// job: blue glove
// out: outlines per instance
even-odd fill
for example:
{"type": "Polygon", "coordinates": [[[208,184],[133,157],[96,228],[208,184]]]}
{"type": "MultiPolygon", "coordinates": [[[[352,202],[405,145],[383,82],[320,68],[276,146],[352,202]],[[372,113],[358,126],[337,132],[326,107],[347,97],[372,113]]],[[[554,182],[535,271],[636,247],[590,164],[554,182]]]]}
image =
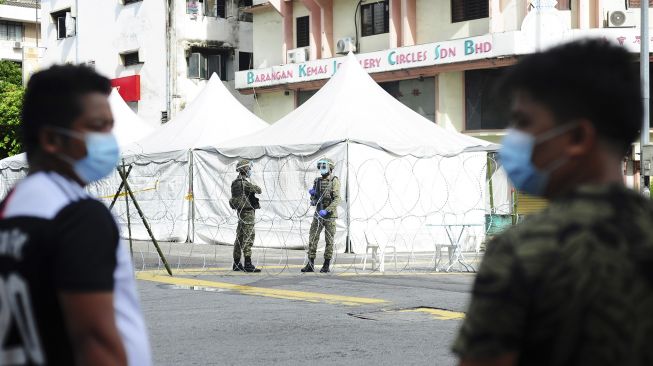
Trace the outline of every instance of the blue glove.
{"type": "Polygon", "coordinates": [[[319,216],[323,218],[327,218],[325,217],[329,215],[328,211],[323,209],[318,212],[319,216]]]}
{"type": "Polygon", "coordinates": [[[316,192],[315,188],[312,188],[308,191],[311,196],[315,196],[316,192]]]}

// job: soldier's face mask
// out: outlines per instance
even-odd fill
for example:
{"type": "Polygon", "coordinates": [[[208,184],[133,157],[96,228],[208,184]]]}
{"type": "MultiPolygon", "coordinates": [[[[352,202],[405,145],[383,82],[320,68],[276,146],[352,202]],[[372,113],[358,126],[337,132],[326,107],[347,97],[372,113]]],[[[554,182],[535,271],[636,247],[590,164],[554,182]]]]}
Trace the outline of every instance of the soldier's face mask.
{"type": "Polygon", "coordinates": [[[532,159],[533,151],[537,145],[552,139],[563,134],[576,127],[578,124],[567,124],[552,129],[538,136],[534,136],[528,133],[513,128],[509,129],[507,134],[502,141],[502,146],[499,152],[499,159],[515,188],[528,194],[539,196],[544,195],[551,173],[567,162],[568,157],[562,157],[553,161],[545,169],[539,169],[533,164],[532,159]]]}
{"type": "Polygon", "coordinates": [[[329,174],[329,170],[328,163],[320,162],[318,162],[317,166],[320,173],[322,176],[329,174]]]}

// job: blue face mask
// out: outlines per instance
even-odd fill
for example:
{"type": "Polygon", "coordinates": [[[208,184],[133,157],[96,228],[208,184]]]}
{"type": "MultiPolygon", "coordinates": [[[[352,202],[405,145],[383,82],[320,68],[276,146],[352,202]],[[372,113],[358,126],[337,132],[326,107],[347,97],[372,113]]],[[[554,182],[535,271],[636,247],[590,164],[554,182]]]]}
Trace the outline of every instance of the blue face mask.
{"type": "Polygon", "coordinates": [[[550,177],[550,173],[562,166],[567,160],[567,158],[562,158],[555,161],[543,170],[536,168],[532,162],[532,156],[534,148],[539,144],[562,134],[575,127],[576,123],[558,127],[546,132],[536,138],[530,134],[514,129],[509,129],[507,134],[502,141],[502,146],[499,152],[499,159],[509,178],[517,189],[531,195],[541,196],[545,193],[550,177]]]}
{"type": "Polygon", "coordinates": [[[329,169],[327,168],[320,168],[319,170],[320,174],[324,176],[329,174],[329,169]]]}
{"type": "Polygon", "coordinates": [[[63,129],[56,129],[61,133],[84,141],[86,146],[87,154],[84,158],[75,161],[66,156],[61,156],[64,160],[71,164],[75,172],[83,182],[88,183],[99,180],[109,175],[116,167],[120,158],[120,152],[116,138],[112,133],[87,132],[82,134],[77,132],[63,129]]]}

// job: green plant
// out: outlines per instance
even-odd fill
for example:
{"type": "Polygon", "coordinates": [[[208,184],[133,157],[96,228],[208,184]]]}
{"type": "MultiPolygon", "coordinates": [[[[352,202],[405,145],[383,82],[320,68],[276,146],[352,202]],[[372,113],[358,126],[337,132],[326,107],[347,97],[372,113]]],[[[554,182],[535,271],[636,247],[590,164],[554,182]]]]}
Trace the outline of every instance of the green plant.
{"type": "Polygon", "coordinates": [[[10,61],[0,61],[0,157],[2,158],[22,152],[22,146],[20,142],[20,120],[24,91],[22,84],[22,72],[19,65],[10,61]]]}

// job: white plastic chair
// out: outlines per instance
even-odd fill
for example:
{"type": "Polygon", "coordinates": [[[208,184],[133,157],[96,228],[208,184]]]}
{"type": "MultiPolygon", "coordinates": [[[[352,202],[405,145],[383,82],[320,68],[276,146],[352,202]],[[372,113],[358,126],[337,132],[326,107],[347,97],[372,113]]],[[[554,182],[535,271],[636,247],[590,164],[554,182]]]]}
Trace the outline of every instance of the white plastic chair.
{"type": "Polygon", "coordinates": [[[363,260],[363,270],[365,270],[366,266],[367,259],[370,248],[372,251],[372,269],[373,271],[378,259],[379,263],[379,272],[385,272],[384,260],[386,250],[391,249],[393,250],[393,254],[395,273],[397,270],[397,256],[396,249],[394,245],[388,245],[381,247],[377,241],[371,242],[367,233],[368,232],[364,232],[366,243],[366,249],[365,254],[363,260]]]}

